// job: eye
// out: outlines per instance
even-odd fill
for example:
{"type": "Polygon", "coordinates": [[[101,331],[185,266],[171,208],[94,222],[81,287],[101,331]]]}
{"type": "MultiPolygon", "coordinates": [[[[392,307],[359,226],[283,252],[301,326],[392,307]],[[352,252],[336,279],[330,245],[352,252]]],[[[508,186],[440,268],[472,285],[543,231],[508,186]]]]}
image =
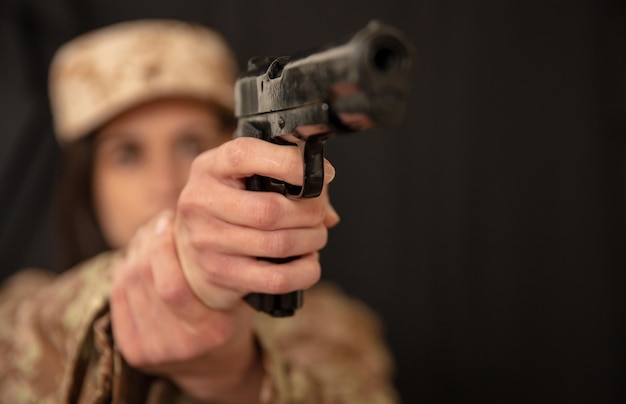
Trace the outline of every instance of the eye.
{"type": "Polygon", "coordinates": [[[176,152],[179,157],[185,159],[193,159],[205,150],[206,148],[200,138],[195,136],[185,136],[177,141],[176,146],[176,152]]]}
{"type": "Polygon", "coordinates": [[[113,151],[112,157],[114,162],[119,165],[125,166],[129,166],[138,163],[141,156],[141,148],[136,143],[130,142],[125,142],[118,145],[113,151]]]}

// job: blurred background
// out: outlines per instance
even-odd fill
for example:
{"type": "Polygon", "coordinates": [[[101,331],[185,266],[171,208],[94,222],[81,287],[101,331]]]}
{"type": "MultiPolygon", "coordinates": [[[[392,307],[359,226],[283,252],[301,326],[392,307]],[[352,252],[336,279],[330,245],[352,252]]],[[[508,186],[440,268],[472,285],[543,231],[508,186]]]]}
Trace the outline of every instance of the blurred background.
{"type": "Polygon", "coordinates": [[[375,18],[406,31],[417,49],[417,70],[408,112],[403,124],[330,141],[326,153],[338,170],[331,193],[343,223],[331,232],[330,244],[323,252],[324,278],[339,282],[347,292],[367,302],[383,317],[387,338],[396,358],[396,382],[405,403],[626,403],[626,329],[625,325],[626,247],[626,2],[618,1],[321,0],[317,1],[167,0],[1,0],[0,7],[0,264],[3,278],[25,266],[53,267],[53,240],[50,230],[50,201],[57,151],[51,131],[46,88],[47,65],[57,46],[84,31],[127,19],[165,17],[202,22],[222,32],[234,47],[242,67],[250,56],[289,54],[353,32],[375,18]]]}

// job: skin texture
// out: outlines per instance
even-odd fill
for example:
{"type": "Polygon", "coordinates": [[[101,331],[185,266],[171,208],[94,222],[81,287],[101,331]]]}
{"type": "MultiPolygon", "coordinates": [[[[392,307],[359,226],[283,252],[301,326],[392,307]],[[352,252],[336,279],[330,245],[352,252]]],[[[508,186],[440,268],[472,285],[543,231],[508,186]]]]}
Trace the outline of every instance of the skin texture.
{"type": "MultiPolygon", "coordinates": [[[[327,230],[340,220],[329,202],[326,188],[319,198],[295,201],[274,193],[245,191],[244,178],[254,174],[266,175],[296,184],[301,183],[302,169],[298,148],[281,146],[250,138],[225,141],[231,137],[221,131],[218,116],[208,105],[186,100],[161,100],[134,109],[110,122],[98,136],[94,174],[94,196],[97,213],[107,238],[115,247],[125,247],[126,252],[114,268],[111,310],[115,340],[126,360],[134,367],[168,377],[199,402],[255,402],[258,396],[263,373],[252,329],[255,312],[241,300],[249,292],[284,293],[313,286],[320,278],[319,251],[327,242],[327,230]],[[255,257],[288,257],[297,255],[302,258],[286,264],[273,264],[255,257]]],[[[326,185],[333,179],[334,169],[326,163],[326,185]]]]}
{"type": "Polygon", "coordinates": [[[153,102],[131,110],[117,117],[99,132],[96,139],[93,189],[96,214],[108,242],[113,247],[120,248],[126,245],[138,228],[164,209],[174,209],[179,195],[186,182],[193,159],[201,153],[230,139],[231,134],[221,129],[219,116],[205,104],[190,100],[173,99],[153,102]]]}

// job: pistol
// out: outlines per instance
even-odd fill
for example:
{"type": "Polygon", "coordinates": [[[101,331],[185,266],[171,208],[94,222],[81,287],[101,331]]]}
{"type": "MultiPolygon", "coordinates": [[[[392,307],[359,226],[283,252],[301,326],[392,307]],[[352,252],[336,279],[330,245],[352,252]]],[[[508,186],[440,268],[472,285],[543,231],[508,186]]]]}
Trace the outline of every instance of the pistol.
{"type": "MultiPolygon", "coordinates": [[[[372,20],[362,29],[343,39],[288,56],[276,57],[255,57],[249,60],[247,70],[239,76],[235,86],[235,114],[238,121],[234,137],[254,137],[277,144],[300,147],[303,159],[304,177],[300,187],[270,178],[256,175],[246,179],[246,189],[254,191],[278,192],[289,198],[311,198],[319,196],[323,188],[324,172],[324,149],[327,139],[336,135],[343,135],[382,125],[395,124],[402,118],[411,83],[415,55],[413,46],[403,33],[394,27],[372,20]]],[[[275,317],[291,317],[303,302],[302,290],[286,294],[276,295],[253,293],[246,296],[245,300],[256,309],[275,317]]],[[[282,259],[258,258],[278,263],[288,262],[299,257],[287,257],[282,259]]]]}

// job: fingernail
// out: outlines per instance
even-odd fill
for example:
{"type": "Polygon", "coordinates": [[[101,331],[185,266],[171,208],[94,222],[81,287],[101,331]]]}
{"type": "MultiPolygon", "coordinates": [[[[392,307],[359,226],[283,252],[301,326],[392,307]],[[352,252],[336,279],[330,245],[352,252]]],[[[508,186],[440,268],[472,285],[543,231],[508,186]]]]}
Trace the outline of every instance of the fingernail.
{"type": "Polygon", "coordinates": [[[169,225],[171,214],[171,212],[167,211],[168,212],[161,213],[158,218],[155,226],[155,230],[154,231],[156,235],[161,235],[165,233],[169,225]]]}
{"type": "Polygon", "coordinates": [[[341,219],[338,213],[331,204],[329,207],[327,217],[327,225],[328,229],[333,227],[339,223],[341,219]]]}
{"type": "Polygon", "coordinates": [[[324,174],[326,183],[329,183],[333,181],[335,177],[336,173],[334,166],[328,162],[326,162],[325,165],[324,170],[324,174]]]}

